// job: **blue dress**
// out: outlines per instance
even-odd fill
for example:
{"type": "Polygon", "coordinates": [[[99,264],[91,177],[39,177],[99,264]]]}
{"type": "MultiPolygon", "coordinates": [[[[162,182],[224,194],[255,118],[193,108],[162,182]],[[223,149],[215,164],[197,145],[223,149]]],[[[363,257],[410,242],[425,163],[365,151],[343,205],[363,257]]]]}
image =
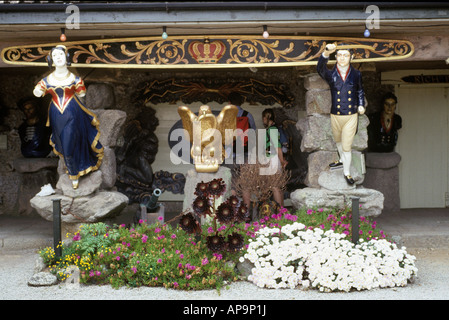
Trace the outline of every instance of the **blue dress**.
{"type": "Polygon", "coordinates": [[[99,128],[99,123],[95,114],[88,110],[78,98],[76,94],[84,93],[86,90],[83,80],[78,76],[70,75],[74,79],[67,85],[61,86],[57,86],[50,84],[47,76],[36,85],[44,92],[44,95],[49,94],[53,97],[50,103],[47,124],[52,130],[52,134],[50,138],[50,143],[55,153],[64,159],[70,180],[76,180],[80,177],[98,169],[100,167],[104,153],[104,149],[99,140],[100,135],[99,128]]]}

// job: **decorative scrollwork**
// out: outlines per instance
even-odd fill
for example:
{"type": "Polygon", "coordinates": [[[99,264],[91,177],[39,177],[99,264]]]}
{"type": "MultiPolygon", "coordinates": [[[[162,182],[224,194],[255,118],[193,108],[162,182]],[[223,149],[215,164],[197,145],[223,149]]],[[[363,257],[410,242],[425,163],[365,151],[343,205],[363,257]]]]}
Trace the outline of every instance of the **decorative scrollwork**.
{"type": "MultiPolygon", "coordinates": [[[[375,61],[381,61],[393,59],[404,59],[413,54],[413,45],[410,41],[354,38],[284,36],[272,37],[268,39],[254,36],[206,36],[202,37],[190,36],[162,40],[158,37],[83,41],[64,43],[73,59],[73,67],[144,68],[157,68],[167,66],[172,68],[225,67],[272,66],[291,66],[314,65],[327,43],[348,44],[354,49],[355,58],[356,62],[375,61]]],[[[58,44],[52,44],[9,47],[2,50],[2,58],[5,63],[14,64],[46,66],[47,62],[45,58],[51,48],[58,44]]]]}

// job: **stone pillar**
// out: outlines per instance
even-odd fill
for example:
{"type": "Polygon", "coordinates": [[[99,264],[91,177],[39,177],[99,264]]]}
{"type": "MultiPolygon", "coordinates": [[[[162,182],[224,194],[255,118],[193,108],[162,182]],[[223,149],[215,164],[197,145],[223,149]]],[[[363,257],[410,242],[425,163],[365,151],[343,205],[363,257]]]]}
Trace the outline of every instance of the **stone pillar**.
{"type": "MultiPolygon", "coordinates": [[[[301,147],[301,151],[310,153],[308,161],[309,167],[309,172],[306,181],[306,185],[310,187],[320,187],[318,180],[319,175],[323,172],[328,170],[328,164],[339,159],[335,143],[333,139],[330,122],[331,96],[329,86],[318,74],[314,73],[305,77],[304,85],[306,90],[306,118],[299,120],[296,127],[301,131],[303,138],[301,147]]],[[[354,139],[352,149],[353,157],[351,173],[358,185],[363,182],[365,170],[363,156],[361,152],[367,148],[367,128],[369,121],[366,115],[359,115],[359,120],[358,131],[354,139]]]]}
{"type": "Polygon", "coordinates": [[[291,195],[292,203],[294,207],[312,206],[329,207],[344,205],[353,196],[361,197],[360,202],[362,204],[361,215],[379,215],[383,207],[383,195],[375,190],[366,189],[362,191],[360,185],[364,182],[365,168],[365,160],[362,151],[367,148],[367,128],[369,121],[367,115],[359,115],[358,131],[354,139],[352,147],[352,155],[351,174],[356,182],[353,186],[347,184],[343,176],[343,169],[331,170],[328,165],[332,162],[338,160],[338,152],[333,138],[330,121],[331,95],[329,86],[316,72],[305,77],[304,85],[306,90],[306,117],[299,120],[296,126],[303,136],[301,151],[309,153],[308,162],[308,173],[305,183],[309,188],[295,190],[291,195]]]}
{"type": "Polygon", "coordinates": [[[399,164],[401,160],[401,156],[397,152],[385,153],[372,153],[370,152],[366,154],[366,176],[364,184],[365,187],[377,190],[383,193],[385,198],[385,203],[384,207],[385,211],[394,212],[398,212],[400,208],[399,179],[399,164]]]}

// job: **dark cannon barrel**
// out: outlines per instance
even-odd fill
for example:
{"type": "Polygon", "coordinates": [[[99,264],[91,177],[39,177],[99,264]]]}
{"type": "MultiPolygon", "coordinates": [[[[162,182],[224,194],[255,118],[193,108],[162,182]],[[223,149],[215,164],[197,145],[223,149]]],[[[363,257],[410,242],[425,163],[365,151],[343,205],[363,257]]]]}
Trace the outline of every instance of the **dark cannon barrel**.
{"type": "Polygon", "coordinates": [[[157,205],[158,199],[162,192],[161,189],[157,188],[155,188],[151,196],[148,200],[143,203],[149,210],[152,210],[156,209],[157,205]]]}

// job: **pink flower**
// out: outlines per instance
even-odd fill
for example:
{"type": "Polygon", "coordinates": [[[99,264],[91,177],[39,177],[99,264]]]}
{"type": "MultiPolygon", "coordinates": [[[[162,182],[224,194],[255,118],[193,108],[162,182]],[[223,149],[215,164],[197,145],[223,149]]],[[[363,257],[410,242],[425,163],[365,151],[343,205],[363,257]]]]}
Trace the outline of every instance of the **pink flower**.
{"type": "Polygon", "coordinates": [[[213,252],[213,257],[214,255],[219,262],[222,258],[222,254],[214,253],[213,252]]]}
{"type": "Polygon", "coordinates": [[[157,262],[158,263],[162,263],[162,259],[158,259],[157,262]]]}
{"type": "Polygon", "coordinates": [[[164,247],[161,251],[161,253],[165,253],[165,249],[164,247]]]}
{"type": "Polygon", "coordinates": [[[182,259],[184,258],[184,255],[182,254],[180,254],[179,258],[182,259]]]}
{"type": "Polygon", "coordinates": [[[133,266],[132,268],[131,268],[134,274],[137,272],[137,268],[133,266]]]}
{"type": "Polygon", "coordinates": [[[308,209],[306,213],[309,215],[311,215],[313,212],[313,210],[309,209],[308,209]]]}
{"type": "Polygon", "coordinates": [[[288,210],[286,208],[282,207],[279,209],[279,213],[283,214],[287,212],[288,210]]]}
{"type": "Polygon", "coordinates": [[[163,221],[164,218],[161,216],[159,216],[158,219],[159,221],[163,221]]]}
{"type": "Polygon", "coordinates": [[[148,238],[148,236],[144,234],[141,239],[142,241],[142,243],[146,243],[148,238]]]}
{"type": "Polygon", "coordinates": [[[177,238],[178,237],[174,234],[172,234],[171,237],[173,239],[177,238]]]}
{"type": "Polygon", "coordinates": [[[211,227],[210,226],[207,230],[208,233],[210,234],[214,232],[214,229],[211,227]]]}
{"type": "Polygon", "coordinates": [[[158,233],[162,230],[159,228],[155,228],[154,232],[157,233],[158,233]]]}
{"type": "Polygon", "coordinates": [[[175,288],[179,286],[180,285],[176,282],[173,283],[173,284],[175,288]]]}
{"type": "Polygon", "coordinates": [[[209,263],[208,259],[207,258],[206,256],[202,261],[202,265],[205,265],[209,263]]]}
{"type": "Polygon", "coordinates": [[[116,260],[119,261],[120,259],[119,255],[118,257],[117,255],[116,260]]]}

